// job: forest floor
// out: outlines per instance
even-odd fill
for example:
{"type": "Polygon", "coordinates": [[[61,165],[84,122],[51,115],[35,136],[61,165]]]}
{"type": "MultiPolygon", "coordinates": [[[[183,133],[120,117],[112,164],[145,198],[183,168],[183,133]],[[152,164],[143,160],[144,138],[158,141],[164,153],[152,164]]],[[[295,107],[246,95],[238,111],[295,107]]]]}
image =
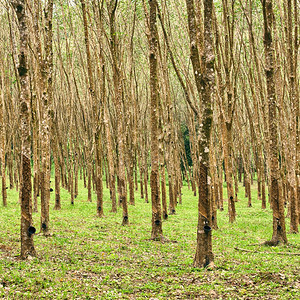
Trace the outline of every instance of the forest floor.
{"type": "MultiPolygon", "coordinates": [[[[74,206],[71,205],[68,193],[62,189],[62,209],[54,212],[54,193],[51,193],[51,237],[45,237],[39,233],[33,237],[38,256],[25,261],[19,260],[20,246],[20,208],[18,204],[18,193],[14,190],[8,190],[8,208],[0,207],[0,298],[9,299],[232,299],[300,299],[300,256],[282,255],[277,252],[300,253],[300,235],[288,234],[289,244],[276,247],[260,246],[259,244],[271,238],[272,232],[272,214],[270,209],[262,210],[260,201],[257,200],[257,191],[253,188],[253,207],[248,208],[244,193],[244,189],[240,186],[239,197],[240,201],[236,203],[237,219],[233,225],[228,223],[227,202],[224,203],[225,210],[218,213],[218,230],[213,230],[213,249],[215,256],[215,269],[211,270],[196,269],[192,267],[196,243],[197,209],[197,199],[187,187],[183,188],[182,205],[178,204],[176,215],[170,215],[168,220],[163,222],[163,234],[172,242],[166,243],[156,242],[149,240],[151,232],[151,203],[147,203],[136,193],[136,206],[129,206],[129,215],[130,225],[126,227],[121,226],[122,214],[121,208],[117,214],[110,213],[109,193],[106,188],[104,192],[105,208],[105,217],[101,219],[96,217],[96,198],[94,194],[92,203],[87,203],[87,192],[80,181],[80,190],[74,206]],[[249,253],[234,249],[239,248],[254,251],[249,253]]],[[[38,229],[40,214],[34,214],[34,223],[38,229]]]]}

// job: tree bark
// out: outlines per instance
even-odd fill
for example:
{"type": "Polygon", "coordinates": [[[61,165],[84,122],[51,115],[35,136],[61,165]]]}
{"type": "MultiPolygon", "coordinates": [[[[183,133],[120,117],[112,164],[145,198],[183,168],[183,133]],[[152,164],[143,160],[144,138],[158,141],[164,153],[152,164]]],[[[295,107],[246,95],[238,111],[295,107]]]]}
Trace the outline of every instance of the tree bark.
{"type": "Polygon", "coordinates": [[[270,191],[269,191],[273,213],[273,229],[272,242],[275,246],[280,242],[287,243],[286,230],[285,226],[284,205],[280,193],[280,189],[279,182],[280,178],[279,161],[278,155],[279,155],[278,143],[277,112],[277,105],[275,88],[274,71],[275,63],[274,52],[274,48],[272,36],[273,24],[273,5],[272,0],[263,0],[264,36],[265,58],[265,73],[267,85],[268,112],[269,114],[269,140],[270,144],[269,148],[270,162],[270,191]]]}
{"type": "Polygon", "coordinates": [[[7,200],[6,181],[6,172],[5,174],[6,168],[6,164],[5,166],[6,160],[6,148],[6,134],[4,118],[4,111],[5,113],[4,106],[4,76],[4,71],[1,67],[1,72],[2,74],[0,84],[0,90],[1,88],[0,95],[0,152],[1,166],[2,186],[2,200],[3,206],[7,206],[7,200]]]}
{"type": "Polygon", "coordinates": [[[33,234],[36,230],[32,225],[32,201],[31,194],[32,190],[31,177],[31,167],[30,163],[31,155],[30,115],[30,100],[29,89],[28,66],[28,32],[26,4],[26,0],[18,0],[16,1],[12,0],[11,3],[16,13],[18,19],[19,39],[19,60],[18,73],[20,80],[20,108],[21,130],[21,138],[22,142],[21,155],[21,176],[22,184],[20,192],[21,194],[21,258],[26,259],[29,255],[34,256],[36,255],[33,239],[33,234]]]}
{"type": "Polygon", "coordinates": [[[149,0],[150,11],[149,16],[150,32],[149,43],[150,83],[150,88],[151,98],[150,111],[151,133],[151,168],[150,183],[151,191],[152,213],[152,228],[151,239],[156,240],[162,240],[163,236],[161,214],[160,194],[159,183],[159,156],[158,125],[158,71],[157,67],[158,61],[158,35],[156,23],[157,10],[156,8],[157,4],[156,0],[149,0]]]}
{"type": "Polygon", "coordinates": [[[199,34],[199,28],[196,24],[194,2],[193,0],[186,0],[190,40],[191,59],[193,67],[196,86],[201,103],[202,119],[199,127],[201,138],[199,142],[199,184],[198,218],[197,235],[197,243],[196,252],[194,260],[194,267],[202,267],[213,266],[214,256],[212,250],[212,234],[211,230],[212,226],[211,196],[210,198],[211,185],[209,153],[210,153],[210,141],[213,118],[213,114],[212,107],[215,81],[214,70],[214,63],[215,59],[213,51],[212,19],[213,7],[213,0],[204,0],[204,43],[203,56],[201,57],[202,67],[201,68],[199,47],[197,41],[197,37],[199,34]]]}
{"type": "Polygon", "coordinates": [[[125,168],[125,132],[123,127],[124,117],[123,111],[124,105],[122,81],[120,65],[118,47],[118,42],[116,30],[116,23],[115,21],[117,5],[118,5],[118,0],[112,0],[107,4],[109,7],[109,15],[110,37],[110,49],[112,57],[112,65],[114,92],[114,101],[116,109],[117,119],[117,136],[118,158],[118,179],[119,177],[118,185],[119,197],[123,210],[123,216],[122,225],[128,225],[129,223],[128,211],[127,202],[126,181],[125,168]]]}
{"type": "MultiPolygon", "coordinates": [[[[95,183],[97,199],[97,216],[102,218],[103,214],[103,194],[102,171],[102,160],[101,162],[102,149],[99,127],[97,108],[97,103],[95,87],[94,79],[93,74],[92,61],[90,49],[90,41],[88,28],[87,17],[87,10],[85,0],[81,0],[81,4],[83,17],[83,21],[85,41],[86,54],[88,74],[89,91],[92,102],[92,112],[93,132],[93,136],[95,148],[96,166],[95,179],[95,183]]],[[[90,200],[89,196],[87,200],[90,200]]]]}

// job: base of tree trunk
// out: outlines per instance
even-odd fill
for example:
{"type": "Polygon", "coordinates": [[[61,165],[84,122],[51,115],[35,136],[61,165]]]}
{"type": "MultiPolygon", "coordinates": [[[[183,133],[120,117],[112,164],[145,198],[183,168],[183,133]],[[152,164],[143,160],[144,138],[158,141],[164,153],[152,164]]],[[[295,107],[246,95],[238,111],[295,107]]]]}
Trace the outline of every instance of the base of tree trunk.
{"type": "Polygon", "coordinates": [[[271,240],[270,241],[266,241],[263,243],[262,244],[262,245],[269,246],[278,246],[280,242],[279,241],[271,240]]]}
{"type": "Polygon", "coordinates": [[[29,252],[31,253],[27,253],[23,256],[20,256],[20,260],[26,260],[28,259],[37,257],[37,254],[35,250],[33,251],[29,252]]]}
{"type": "Polygon", "coordinates": [[[172,242],[176,243],[178,241],[172,241],[162,235],[155,237],[151,237],[150,241],[157,241],[163,243],[168,243],[172,242]]]}
{"type": "Polygon", "coordinates": [[[281,244],[287,244],[287,242],[282,239],[271,239],[273,240],[263,242],[262,245],[269,246],[277,246],[281,244]]]}
{"type": "Polygon", "coordinates": [[[212,234],[211,229],[209,225],[205,225],[206,221],[204,217],[200,216],[199,217],[197,229],[197,242],[196,251],[194,259],[193,266],[199,268],[204,268],[211,267],[213,266],[214,256],[212,250],[212,234]]]}
{"type": "Polygon", "coordinates": [[[123,217],[122,226],[129,225],[129,221],[128,216],[125,216],[123,217]]]}
{"type": "Polygon", "coordinates": [[[50,230],[46,231],[41,231],[41,233],[42,233],[44,237],[49,237],[53,235],[51,234],[50,230]]]}
{"type": "Polygon", "coordinates": [[[163,236],[157,236],[159,237],[155,236],[157,237],[151,237],[151,239],[149,240],[156,241],[161,241],[162,243],[163,239],[163,236]]]}
{"type": "Polygon", "coordinates": [[[213,270],[215,267],[214,261],[212,260],[207,259],[204,263],[202,261],[202,263],[195,260],[194,259],[193,267],[196,268],[205,268],[209,270],[213,270]]]}
{"type": "Polygon", "coordinates": [[[61,206],[60,197],[59,195],[56,195],[55,205],[53,209],[56,210],[61,210],[61,206]]]}

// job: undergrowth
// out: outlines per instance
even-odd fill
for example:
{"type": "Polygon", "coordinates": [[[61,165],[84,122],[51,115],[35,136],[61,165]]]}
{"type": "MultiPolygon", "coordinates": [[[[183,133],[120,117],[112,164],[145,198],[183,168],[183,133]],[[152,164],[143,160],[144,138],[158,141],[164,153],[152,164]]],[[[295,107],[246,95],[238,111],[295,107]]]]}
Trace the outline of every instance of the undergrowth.
{"type": "MultiPolygon", "coordinates": [[[[136,206],[129,206],[129,226],[121,227],[122,213],[120,207],[117,214],[109,212],[111,208],[108,189],[104,190],[105,217],[101,219],[96,217],[96,197],[94,193],[92,203],[87,202],[87,192],[79,181],[79,194],[73,207],[70,203],[70,196],[65,190],[61,190],[62,208],[59,212],[54,210],[54,193],[51,193],[51,237],[45,237],[41,234],[35,234],[34,241],[38,256],[24,261],[19,260],[20,246],[20,207],[18,203],[18,193],[14,190],[8,190],[8,207],[0,207],[0,297],[7,299],[231,299],[300,299],[300,256],[282,255],[277,252],[300,253],[299,235],[288,234],[289,244],[275,247],[260,246],[262,242],[270,239],[272,234],[272,213],[270,209],[262,210],[254,186],[252,193],[254,207],[248,208],[243,187],[239,188],[239,202],[236,203],[237,219],[234,224],[228,224],[227,201],[223,212],[218,211],[218,230],[213,230],[213,249],[215,256],[215,269],[211,270],[196,269],[192,267],[196,244],[197,208],[197,199],[187,187],[183,186],[183,205],[177,205],[176,215],[170,215],[167,221],[162,222],[164,235],[172,242],[162,243],[149,240],[151,232],[151,203],[145,203],[138,192],[135,193],[136,206]],[[254,250],[250,253],[236,250],[235,248],[254,250]]],[[[34,214],[34,223],[39,232],[39,214],[34,214]]]]}

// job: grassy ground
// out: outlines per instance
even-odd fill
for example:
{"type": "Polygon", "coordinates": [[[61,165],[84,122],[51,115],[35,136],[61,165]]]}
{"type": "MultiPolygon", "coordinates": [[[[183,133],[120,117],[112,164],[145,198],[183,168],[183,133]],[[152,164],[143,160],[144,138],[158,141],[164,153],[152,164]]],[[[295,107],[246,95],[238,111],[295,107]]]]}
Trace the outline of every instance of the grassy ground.
{"type": "MultiPolygon", "coordinates": [[[[116,214],[110,213],[109,193],[105,188],[105,219],[96,218],[95,194],[92,203],[87,203],[87,192],[81,185],[79,195],[75,202],[75,206],[71,206],[68,193],[62,189],[62,211],[51,210],[51,229],[53,236],[46,238],[38,234],[34,238],[38,257],[23,261],[19,261],[20,241],[19,234],[20,210],[17,191],[8,190],[8,208],[0,207],[0,297],[7,299],[228,299],[300,299],[300,256],[279,255],[275,252],[300,252],[300,235],[288,235],[289,245],[276,247],[258,246],[249,246],[271,239],[272,217],[270,209],[263,211],[255,190],[253,190],[253,208],[247,208],[247,201],[243,196],[243,188],[240,188],[236,223],[229,225],[225,201],[225,211],[218,213],[219,230],[213,231],[213,241],[216,267],[213,271],[191,268],[196,244],[197,200],[187,188],[183,188],[183,205],[177,206],[177,214],[169,217],[163,224],[164,235],[174,242],[164,243],[149,241],[151,229],[151,203],[146,204],[136,192],[136,205],[129,208],[130,227],[121,227],[121,210],[116,214]],[[234,247],[260,251],[255,253],[238,252],[234,247]]],[[[34,214],[34,222],[39,228],[39,214],[34,214]]],[[[54,205],[54,193],[52,193],[51,209],[54,205]]]]}

